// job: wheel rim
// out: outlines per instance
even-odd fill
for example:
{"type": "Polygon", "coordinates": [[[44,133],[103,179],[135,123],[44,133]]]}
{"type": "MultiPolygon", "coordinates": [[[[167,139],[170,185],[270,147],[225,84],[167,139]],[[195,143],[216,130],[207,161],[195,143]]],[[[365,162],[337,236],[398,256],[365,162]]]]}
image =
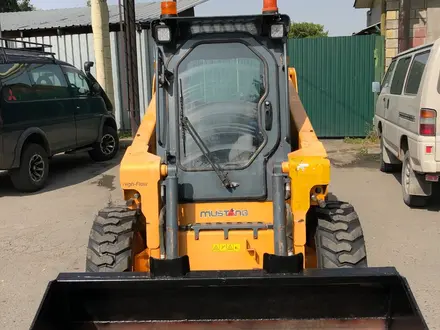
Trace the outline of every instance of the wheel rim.
{"type": "Polygon", "coordinates": [[[116,146],[116,142],[114,137],[110,134],[107,134],[103,136],[101,140],[100,147],[103,154],[108,155],[112,154],[114,151],[116,146]]]}
{"type": "Polygon", "coordinates": [[[45,170],[45,163],[42,156],[38,154],[34,154],[31,158],[29,162],[29,174],[31,178],[34,182],[39,182],[43,179],[45,170]]]}

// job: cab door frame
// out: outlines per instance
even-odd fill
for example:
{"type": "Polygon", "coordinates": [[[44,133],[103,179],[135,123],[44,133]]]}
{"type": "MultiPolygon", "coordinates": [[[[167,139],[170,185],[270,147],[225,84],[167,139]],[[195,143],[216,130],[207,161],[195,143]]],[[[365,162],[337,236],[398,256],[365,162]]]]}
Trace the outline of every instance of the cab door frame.
{"type": "Polygon", "coordinates": [[[177,71],[180,64],[198,45],[205,44],[238,42],[244,44],[262,60],[265,66],[265,82],[266,94],[259,100],[258,109],[260,131],[266,135],[265,141],[260,147],[246,168],[227,170],[231,181],[238,182],[240,186],[231,191],[223,187],[214,170],[187,171],[179,167],[177,176],[180,185],[179,198],[182,202],[205,201],[221,201],[232,200],[237,201],[245,199],[260,200],[266,200],[268,196],[268,185],[271,181],[271,176],[267,169],[274,151],[279,147],[281,139],[281,123],[279,87],[279,67],[276,59],[272,52],[254,38],[244,34],[242,35],[235,34],[229,35],[225,34],[220,38],[213,39],[209,36],[200,36],[185,42],[175,54],[169,58],[166,65],[170,70],[175,69],[173,82],[170,87],[173,95],[169,97],[169,120],[168,125],[173,125],[173,129],[169,130],[170,152],[179,160],[180,146],[175,143],[180,140],[179,97],[179,81],[177,71]],[[265,130],[264,108],[266,100],[270,102],[272,109],[272,126],[269,130],[265,130]],[[207,185],[211,189],[206,189],[207,185]]]}

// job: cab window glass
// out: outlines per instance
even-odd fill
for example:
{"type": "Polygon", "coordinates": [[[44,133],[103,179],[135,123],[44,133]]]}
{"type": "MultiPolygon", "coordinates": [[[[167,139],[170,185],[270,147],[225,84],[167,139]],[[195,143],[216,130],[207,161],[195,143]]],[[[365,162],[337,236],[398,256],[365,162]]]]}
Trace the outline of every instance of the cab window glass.
{"type": "Polygon", "coordinates": [[[54,64],[31,64],[29,71],[30,75],[35,92],[37,98],[41,100],[67,98],[70,96],[67,83],[59,66],[54,64]]]}
{"type": "Polygon", "coordinates": [[[409,56],[399,60],[396,67],[395,73],[394,73],[391,85],[390,93],[396,95],[401,95],[403,88],[406,76],[411,59],[411,56],[409,56]]]}
{"type": "Polygon", "coordinates": [[[27,101],[32,101],[34,98],[31,81],[27,71],[28,65],[24,64],[0,64],[0,75],[1,93],[3,100],[8,102],[27,101]]]}
{"type": "Polygon", "coordinates": [[[383,80],[382,85],[382,90],[390,87],[391,79],[396,65],[396,61],[394,60],[393,60],[390,65],[383,80]]]}
{"type": "Polygon", "coordinates": [[[414,59],[411,65],[411,68],[409,72],[406,86],[405,93],[412,94],[416,95],[418,92],[423,74],[428,60],[429,59],[430,51],[420,53],[414,56],[414,59]]]}
{"type": "Polygon", "coordinates": [[[80,71],[73,68],[68,67],[64,67],[64,70],[66,74],[70,87],[74,89],[74,92],[78,95],[84,96],[92,94],[91,93],[90,87],[87,80],[87,79],[84,74],[80,71]]]}

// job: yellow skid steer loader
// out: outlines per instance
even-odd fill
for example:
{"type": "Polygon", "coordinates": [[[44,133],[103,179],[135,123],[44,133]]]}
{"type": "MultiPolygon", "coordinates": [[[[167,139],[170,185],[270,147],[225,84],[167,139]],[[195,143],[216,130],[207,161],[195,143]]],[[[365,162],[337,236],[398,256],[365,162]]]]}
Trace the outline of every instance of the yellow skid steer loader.
{"type": "Polygon", "coordinates": [[[405,279],[393,268],[368,268],[365,241],[358,215],[350,203],[329,201],[330,163],[323,145],[319,141],[299,98],[295,69],[287,66],[286,47],[290,18],[278,12],[276,1],[264,0],[263,14],[250,16],[214,17],[178,17],[175,1],[162,2],[162,17],[152,22],[151,27],[157,45],[153,97],[132,145],[127,150],[120,166],[120,180],[127,205],[119,207],[107,207],[99,211],[91,229],[86,260],[86,273],[64,273],[50,283],[33,323],[31,329],[295,329],[425,329],[426,325],[405,279]]]}

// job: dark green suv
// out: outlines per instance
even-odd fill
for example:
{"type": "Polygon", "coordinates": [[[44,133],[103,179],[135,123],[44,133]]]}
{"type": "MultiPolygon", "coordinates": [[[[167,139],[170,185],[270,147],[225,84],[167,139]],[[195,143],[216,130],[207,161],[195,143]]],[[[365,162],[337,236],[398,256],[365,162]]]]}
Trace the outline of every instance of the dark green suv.
{"type": "Polygon", "coordinates": [[[90,72],[92,61],[85,64],[85,73],[69,64],[55,59],[53,55],[44,51],[44,45],[37,47],[9,48],[0,46],[0,170],[8,170],[15,188],[24,192],[33,192],[45,187],[49,170],[49,159],[55,154],[73,152],[79,150],[87,150],[94,161],[104,161],[112,159],[118,153],[119,143],[116,121],[112,111],[112,106],[107,96],[90,72]]]}

